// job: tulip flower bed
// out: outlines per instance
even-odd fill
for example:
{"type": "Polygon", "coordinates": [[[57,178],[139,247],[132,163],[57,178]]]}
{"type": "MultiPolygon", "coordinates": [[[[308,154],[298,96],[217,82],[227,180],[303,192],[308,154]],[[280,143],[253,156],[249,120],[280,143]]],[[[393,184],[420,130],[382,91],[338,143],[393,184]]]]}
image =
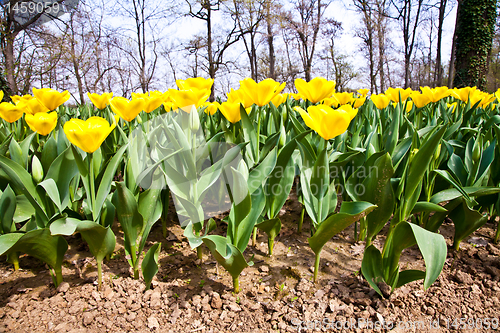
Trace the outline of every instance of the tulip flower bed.
{"type": "MultiPolygon", "coordinates": [[[[257,83],[247,78],[222,101],[207,103],[213,81],[197,78],[177,81],[178,89],[133,95],[131,100],[106,94],[88,94],[94,106],[64,107],[70,93],[46,89],[33,89],[33,96],[12,96],[12,103],[0,103],[0,253],[15,270],[23,267],[24,254],[46,263],[54,286],[61,290],[70,268],[63,268],[68,256],[74,257],[80,280],[85,280],[85,270],[95,268],[97,289],[106,294],[123,291],[123,285],[140,291],[152,288],[172,306],[170,315],[189,308],[182,302],[202,289],[213,308],[221,308],[211,286],[205,289],[203,284],[220,279],[208,276],[223,276],[218,292],[235,292],[223,302],[231,312],[240,312],[239,299],[266,292],[288,305],[308,297],[339,296],[345,306],[355,303],[372,318],[377,316],[370,304],[377,303],[377,309],[389,306],[381,298],[409,288],[441,290],[448,278],[467,284],[475,277],[493,276],[482,286],[494,289],[487,297],[498,297],[498,269],[485,252],[497,256],[499,234],[496,219],[500,203],[499,93],[491,95],[472,88],[455,89],[422,87],[421,92],[390,88],[383,94],[367,96],[368,90],[359,90],[356,94],[335,92],[335,83],[321,78],[295,81],[296,94],[281,94],[285,86],[269,79],[257,83]],[[462,242],[475,232],[492,240],[486,249],[477,250],[480,261],[461,274],[446,257],[461,261],[461,247],[472,253],[476,248],[462,242]],[[133,280],[143,279],[142,287],[130,281],[110,282],[108,278],[129,272],[133,280]],[[352,292],[327,282],[351,278],[352,292]],[[270,287],[253,278],[262,274],[277,285],[275,294],[270,287]],[[166,291],[170,287],[182,287],[185,295],[182,300],[166,291]],[[177,245],[181,258],[167,259],[177,245]],[[444,266],[455,270],[439,278],[444,266]],[[116,266],[121,274],[110,273],[116,266]],[[355,302],[352,297],[368,301],[355,302]]],[[[266,307],[261,314],[278,325],[279,310],[266,307]]],[[[147,317],[147,327],[159,327],[158,318],[147,317]]],[[[481,297],[477,300],[479,308],[488,301],[481,297]]],[[[341,303],[329,304],[332,313],[341,303]]],[[[144,302],[153,302],[150,291],[144,302]]],[[[302,321],[312,317],[304,312],[302,321]]],[[[350,307],[350,316],[357,311],[350,307]]]]}

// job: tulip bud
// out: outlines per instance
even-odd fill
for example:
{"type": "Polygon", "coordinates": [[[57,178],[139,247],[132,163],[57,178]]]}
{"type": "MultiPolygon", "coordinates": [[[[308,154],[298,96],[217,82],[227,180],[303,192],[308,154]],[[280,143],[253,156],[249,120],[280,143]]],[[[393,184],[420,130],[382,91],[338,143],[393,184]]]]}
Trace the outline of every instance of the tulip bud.
{"type": "Polygon", "coordinates": [[[43,168],[39,160],[36,155],[34,155],[32,161],[32,176],[34,180],[37,184],[41,182],[43,179],[44,175],[43,168]]]}
{"type": "Polygon", "coordinates": [[[473,148],[472,155],[472,159],[475,163],[476,162],[480,159],[481,152],[481,148],[478,141],[476,141],[473,148]]]}
{"type": "Polygon", "coordinates": [[[190,130],[194,132],[198,131],[200,124],[199,117],[196,108],[192,107],[191,111],[189,114],[189,126],[190,130]]]}
{"type": "Polygon", "coordinates": [[[434,159],[437,160],[439,158],[441,151],[441,144],[439,144],[436,150],[434,155],[434,159]]]}
{"type": "Polygon", "coordinates": [[[136,118],[138,123],[141,124],[143,123],[141,122],[143,122],[141,117],[139,116],[137,117],[136,118]]]}
{"type": "Polygon", "coordinates": [[[283,147],[286,143],[286,134],[284,126],[282,126],[284,125],[280,126],[280,135],[279,144],[279,148],[283,147]]]}

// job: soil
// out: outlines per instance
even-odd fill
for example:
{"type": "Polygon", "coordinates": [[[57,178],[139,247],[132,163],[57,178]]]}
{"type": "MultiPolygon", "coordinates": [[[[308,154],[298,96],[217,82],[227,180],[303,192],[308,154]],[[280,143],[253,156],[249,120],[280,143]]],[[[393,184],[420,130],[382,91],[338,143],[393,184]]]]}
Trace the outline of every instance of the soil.
{"type": "MultiPolygon", "coordinates": [[[[445,224],[440,230],[448,242],[449,252],[443,271],[437,280],[428,290],[424,290],[422,281],[411,282],[382,298],[371,289],[360,273],[364,242],[353,243],[354,230],[352,226],[331,240],[323,250],[317,284],[311,283],[314,255],[308,245],[309,224],[306,217],[302,234],[296,232],[302,206],[292,197],[281,212],[282,230],[276,240],[273,257],[267,257],[267,237],[260,233],[256,247],[249,246],[245,252],[248,261],[253,256],[254,265],[244,270],[240,278],[241,292],[233,295],[231,277],[222,267],[218,268],[208,249],[204,248],[203,262],[197,261],[196,253],[191,250],[172,212],[166,240],[162,235],[161,222],[155,225],[148,239],[148,247],[155,242],[162,242],[159,272],[153,281],[151,290],[146,291],[143,281],[131,279],[129,266],[124,256],[122,238],[118,226],[115,231],[118,244],[112,260],[104,262],[104,288],[99,292],[96,285],[96,264],[84,242],[77,235],[67,238],[70,245],[63,268],[64,283],[55,289],[46,266],[32,257],[23,256],[20,261],[21,270],[15,271],[1,256],[0,271],[0,332],[288,332],[339,331],[368,332],[376,331],[407,332],[466,331],[485,332],[500,328],[500,247],[492,243],[497,224],[488,223],[463,242],[459,252],[452,251],[453,224],[445,224]]],[[[401,268],[424,268],[422,256],[416,247],[403,251],[401,268]]],[[[379,235],[374,244],[381,249],[384,237],[379,235]]]]}

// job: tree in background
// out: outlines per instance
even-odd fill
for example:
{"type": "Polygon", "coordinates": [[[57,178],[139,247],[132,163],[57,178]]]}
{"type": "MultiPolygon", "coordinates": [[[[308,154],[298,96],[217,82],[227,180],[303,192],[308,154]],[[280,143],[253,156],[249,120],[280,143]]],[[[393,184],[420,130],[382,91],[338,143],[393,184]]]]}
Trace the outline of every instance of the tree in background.
{"type": "Polygon", "coordinates": [[[497,15],[497,0],[459,0],[457,12],[456,38],[455,61],[455,74],[453,82],[453,86],[457,87],[472,86],[476,86],[480,89],[485,89],[486,85],[486,77],[495,28],[495,23],[497,15]]]}

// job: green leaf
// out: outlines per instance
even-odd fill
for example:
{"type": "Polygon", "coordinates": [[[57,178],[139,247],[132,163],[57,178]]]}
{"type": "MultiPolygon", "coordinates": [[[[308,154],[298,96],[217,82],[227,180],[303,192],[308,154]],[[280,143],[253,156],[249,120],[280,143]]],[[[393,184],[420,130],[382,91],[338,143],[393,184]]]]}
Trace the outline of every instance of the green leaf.
{"type": "Polygon", "coordinates": [[[255,225],[258,229],[264,231],[267,235],[269,239],[274,240],[281,230],[281,226],[282,226],[281,222],[279,218],[272,218],[274,219],[269,219],[262,221],[255,225]]]}
{"type": "MultiPolygon", "coordinates": [[[[438,174],[442,177],[452,185],[466,198],[466,200],[470,201],[471,199],[467,192],[464,189],[461,184],[456,181],[449,173],[447,170],[437,170],[437,169],[433,171],[438,174]]],[[[432,202],[432,197],[431,200],[432,202]]]]}
{"type": "Polygon", "coordinates": [[[240,274],[243,269],[254,264],[252,262],[247,263],[245,259],[239,249],[230,243],[228,243],[226,238],[221,236],[215,235],[208,235],[201,238],[219,264],[223,266],[229,273],[233,278],[237,278],[240,274]]]}
{"type": "Polygon", "coordinates": [[[20,252],[25,253],[44,262],[52,268],[55,272],[55,278],[54,282],[56,286],[62,281],[62,262],[65,254],[68,248],[68,245],[65,239],[61,236],[52,236],[49,229],[45,228],[46,229],[39,229],[30,231],[26,233],[10,248],[9,252],[20,252]]]}
{"type": "Polygon", "coordinates": [[[367,226],[367,238],[370,241],[378,234],[393,213],[395,204],[395,199],[392,187],[390,181],[394,173],[394,172],[390,155],[387,153],[375,159],[373,166],[369,167],[367,166],[370,172],[367,178],[363,181],[362,186],[364,193],[360,196],[360,200],[363,201],[369,202],[377,206],[366,218],[367,226]]]}
{"type": "Polygon", "coordinates": [[[10,141],[12,140],[14,134],[12,133],[10,133],[8,137],[0,144],[0,154],[1,156],[5,156],[8,150],[10,145],[10,141]]]}
{"type": "MultiPolygon", "coordinates": [[[[409,165],[409,168],[405,183],[404,196],[404,201],[409,201],[414,194],[414,193],[421,182],[424,175],[429,166],[431,160],[432,160],[434,153],[438,146],[446,130],[446,126],[444,126],[436,132],[431,135],[420,148],[409,165]]],[[[406,211],[410,212],[414,207],[407,207],[406,211]]]]}
{"type": "Polygon", "coordinates": [[[159,254],[161,250],[161,243],[155,243],[148,251],[145,256],[141,264],[141,267],[144,278],[144,282],[146,286],[146,290],[150,289],[150,287],[152,280],[157,273],[159,268],[159,254]]]}
{"type": "Polygon", "coordinates": [[[405,270],[400,272],[399,271],[399,275],[398,282],[395,288],[398,288],[408,283],[425,278],[425,273],[424,271],[416,270],[405,270]]]}
{"type": "Polygon", "coordinates": [[[455,177],[459,180],[461,185],[465,185],[466,183],[468,174],[463,163],[461,158],[457,155],[453,153],[450,157],[447,164],[448,167],[455,177]]]}
{"type": "Polygon", "coordinates": [[[17,204],[17,200],[14,192],[9,185],[7,187],[0,197],[0,234],[6,234],[15,231],[14,218],[15,213],[17,204]]]}
{"type": "Polygon", "coordinates": [[[57,158],[57,145],[56,141],[52,135],[45,143],[45,144],[42,151],[41,158],[41,163],[43,167],[43,169],[45,173],[46,174],[54,160],[57,158]]]}
{"type": "Polygon", "coordinates": [[[31,218],[31,216],[35,215],[35,211],[32,205],[31,204],[23,194],[16,196],[16,210],[13,219],[14,223],[20,223],[25,221],[31,218]]]}
{"type": "Polygon", "coordinates": [[[54,180],[50,178],[47,179],[39,183],[38,186],[42,187],[61,213],[63,210],[60,200],[59,192],[56,184],[54,180]]]}
{"type": "Polygon", "coordinates": [[[324,221],[320,223],[318,228],[312,237],[308,238],[308,241],[311,248],[316,255],[320,253],[323,247],[331,238],[362,217],[374,210],[377,206],[367,202],[363,202],[344,202],[342,205],[339,213],[331,215],[324,221]]]}
{"type": "Polygon", "coordinates": [[[107,166],[103,176],[99,185],[99,189],[97,191],[95,205],[95,209],[94,216],[99,217],[102,208],[105,200],[109,193],[111,188],[111,184],[116,173],[118,167],[122,161],[122,157],[127,148],[127,145],[122,146],[111,159],[107,166]]]}
{"type": "Polygon", "coordinates": [[[239,224],[237,230],[235,230],[235,240],[231,243],[234,245],[243,253],[247,246],[252,233],[253,229],[265,206],[265,197],[261,186],[260,188],[253,192],[251,196],[251,209],[247,216],[239,224]]]}
{"type": "Polygon", "coordinates": [[[313,196],[321,200],[324,196],[328,189],[330,182],[329,176],[330,176],[328,160],[327,155],[327,148],[325,147],[319,154],[313,167],[311,176],[310,181],[310,187],[313,196]]]}
{"type": "Polygon", "coordinates": [[[144,223],[142,232],[141,233],[141,241],[139,246],[138,251],[141,252],[149,235],[151,229],[156,222],[160,219],[162,211],[162,203],[160,199],[161,193],[161,188],[153,188],[145,191],[139,195],[138,211],[142,215],[144,223]]]}
{"type": "Polygon", "coordinates": [[[0,236],[0,255],[3,255],[7,253],[18,241],[25,234],[21,233],[9,233],[1,235],[0,236]]]}
{"type": "Polygon", "coordinates": [[[11,160],[15,162],[21,166],[25,169],[27,168],[27,164],[26,159],[23,155],[23,152],[20,146],[15,140],[10,140],[9,151],[11,160]]]}
{"type": "Polygon", "coordinates": [[[382,256],[380,252],[374,245],[371,245],[367,248],[366,248],[364,253],[361,267],[361,271],[363,275],[372,288],[381,296],[383,295],[378,286],[378,284],[384,281],[383,269],[382,256]]]}
{"type": "MultiPolygon", "coordinates": [[[[252,148],[248,151],[250,154],[250,158],[253,163],[259,162],[259,142],[256,131],[253,124],[250,119],[244,107],[240,104],[241,125],[243,132],[243,136],[245,141],[250,142],[250,147],[252,148]]],[[[251,168],[254,165],[250,165],[251,168]]]]}
{"type": "Polygon", "coordinates": [[[274,169],[276,165],[277,159],[277,146],[272,151],[268,153],[261,163],[260,163],[249,173],[248,182],[248,189],[251,195],[256,189],[262,186],[264,181],[271,173],[274,169]]]}
{"type": "Polygon", "coordinates": [[[422,212],[447,212],[447,209],[439,205],[435,204],[431,202],[417,202],[414,207],[411,213],[412,214],[414,214],[422,212]]]}
{"type": "Polygon", "coordinates": [[[124,242],[125,248],[132,256],[134,259],[137,246],[137,240],[139,235],[143,228],[143,224],[144,224],[142,215],[139,213],[136,200],[134,196],[126,186],[124,182],[120,182],[116,184],[116,190],[113,195],[112,202],[116,209],[118,219],[124,233],[124,242]]]}
{"type": "Polygon", "coordinates": [[[28,172],[24,169],[18,164],[7,158],[3,156],[0,156],[0,169],[7,174],[9,178],[9,182],[13,188],[19,191],[24,194],[34,208],[37,214],[41,221],[39,221],[41,225],[46,225],[49,220],[45,212],[44,207],[40,203],[41,201],[38,195],[32,179],[28,172]]]}
{"type": "Polygon", "coordinates": [[[488,220],[487,214],[482,215],[479,211],[473,210],[468,207],[465,202],[453,210],[449,215],[455,225],[454,246],[455,249],[458,250],[460,242],[475,231],[485,224],[488,220]]]}

